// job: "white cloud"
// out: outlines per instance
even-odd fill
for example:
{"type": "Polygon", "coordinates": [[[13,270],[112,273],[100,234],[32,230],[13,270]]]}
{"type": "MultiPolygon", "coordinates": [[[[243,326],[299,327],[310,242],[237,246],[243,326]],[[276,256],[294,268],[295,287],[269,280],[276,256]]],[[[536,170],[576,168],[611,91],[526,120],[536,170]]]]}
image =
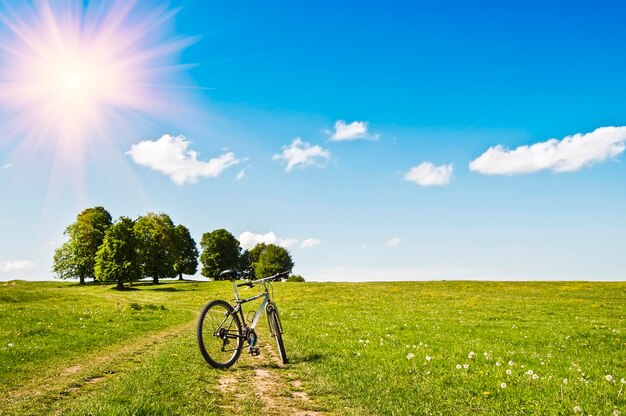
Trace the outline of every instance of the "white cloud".
{"type": "Polygon", "coordinates": [[[379,135],[370,136],[368,133],[368,123],[364,121],[354,121],[348,124],[342,120],[335,121],[334,132],[326,129],[326,134],[331,134],[330,141],[346,141],[360,139],[367,139],[372,138],[377,139],[379,135]]]}
{"type": "Polygon", "coordinates": [[[274,244],[276,244],[285,248],[289,248],[293,246],[298,244],[298,240],[294,238],[288,238],[286,239],[278,239],[278,242],[274,244]]]}
{"type": "Polygon", "coordinates": [[[303,141],[299,138],[295,138],[289,146],[283,146],[283,154],[276,154],[273,156],[273,160],[279,160],[283,159],[287,162],[286,171],[290,171],[295,167],[299,167],[303,168],[309,166],[324,166],[330,157],[330,152],[327,150],[322,148],[318,145],[313,146],[308,143],[303,141]]]}
{"type": "Polygon", "coordinates": [[[33,268],[35,264],[33,262],[25,260],[18,260],[16,261],[0,261],[0,272],[10,274],[20,274],[33,268]]]}
{"type": "Polygon", "coordinates": [[[145,141],[132,145],[127,154],[138,164],[156,170],[169,176],[172,181],[178,185],[197,182],[200,177],[217,177],[226,169],[240,162],[232,152],[225,153],[218,157],[206,161],[198,160],[198,153],[188,148],[190,142],[183,136],[174,137],[166,134],[156,141],[145,141]]]}
{"type": "Polygon", "coordinates": [[[14,165],[11,163],[7,163],[9,164],[5,164],[0,167],[0,170],[5,170],[13,167],[14,165]]]}
{"type": "Polygon", "coordinates": [[[396,237],[391,239],[387,242],[387,246],[392,247],[398,246],[402,241],[401,238],[396,237]]]}
{"type": "Polygon", "coordinates": [[[470,162],[469,166],[470,170],[489,175],[509,175],[536,172],[542,170],[551,170],[555,172],[566,172],[575,171],[585,166],[604,161],[608,158],[615,157],[623,152],[626,147],[626,127],[601,127],[590,133],[567,136],[561,140],[553,139],[528,146],[520,146],[513,150],[507,150],[501,145],[491,147],[476,159],[470,162]]]}
{"type": "Polygon", "coordinates": [[[246,231],[239,235],[238,239],[243,249],[250,249],[260,243],[273,244],[288,248],[298,243],[298,240],[291,238],[286,239],[282,239],[278,238],[274,232],[269,232],[265,234],[255,234],[250,231],[246,231]]]}
{"type": "Polygon", "coordinates": [[[256,234],[249,231],[244,231],[238,238],[238,239],[243,249],[250,249],[262,242],[268,244],[275,244],[278,239],[275,233],[271,232],[264,234],[256,234]]]}
{"type": "Polygon", "coordinates": [[[422,186],[440,186],[449,184],[453,171],[453,164],[436,166],[429,162],[422,162],[420,165],[413,167],[405,174],[404,179],[415,183],[422,186]]]}
{"type": "Polygon", "coordinates": [[[309,239],[305,239],[301,244],[300,247],[304,248],[308,248],[313,247],[320,244],[321,242],[320,240],[312,238],[307,238],[309,239]]]}
{"type": "Polygon", "coordinates": [[[250,231],[246,231],[239,235],[238,239],[243,249],[250,249],[260,243],[273,244],[286,248],[289,248],[298,245],[302,248],[309,248],[317,245],[321,243],[321,241],[316,239],[310,238],[305,239],[300,245],[299,240],[294,238],[288,238],[284,239],[280,238],[272,231],[264,234],[257,234],[250,231]]]}
{"type": "Polygon", "coordinates": [[[245,169],[243,169],[237,174],[236,179],[238,181],[242,180],[245,176],[245,169]]]}

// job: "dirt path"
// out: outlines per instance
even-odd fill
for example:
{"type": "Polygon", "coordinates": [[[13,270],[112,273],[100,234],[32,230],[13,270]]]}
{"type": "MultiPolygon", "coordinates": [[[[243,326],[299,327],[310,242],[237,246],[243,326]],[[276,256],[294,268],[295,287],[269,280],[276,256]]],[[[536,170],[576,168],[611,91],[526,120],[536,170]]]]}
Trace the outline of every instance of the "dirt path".
{"type": "Polygon", "coordinates": [[[10,414],[22,414],[20,410],[37,404],[44,406],[48,403],[57,402],[65,397],[70,397],[86,386],[94,385],[112,375],[135,365],[140,362],[145,354],[154,352],[155,347],[179,336],[183,333],[193,329],[195,322],[190,322],[156,333],[145,335],[122,345],[117,345],[85,357],[81,357],[79,361],[67,367],[53,370],[32,379],[18,389],[8,392],[5,397],[0,398],[0,408],[10,414]]]}
{"type": "MultiPolygon", "coordinates": [[[[80,358],[64,367],[53,369],[0,397],[0,414],[34,414],[31,409],[62,408],[59,401],[70,400],[94,388],[100,383],[112,377],[121,376],[143,362],[149,354],[153,354],[162,346],[195,329],[195,320],[160,332],[143,336],[80,358]]],[[[323,416],[322,407],[309,397],[302,382],[289,367],[280,363],[273,338],[261,332],[260,342],[261,356],[251,357],[244,348],[239,360],[231,369],[220,371],[216,389],[219,395],[220,408],[226,416],[236,414],[277,416],[284,415],[307,416],[323,416]]]]}
{"type": "Polygon", "coordinates": [[[284,415],[307,416],[324,416],[319,405],[312,400],[303,388],[303,384],[288,367],[281,363],[275,351],[276,346],[268,341],[269,335],[262,334],[260,338],[261,355],[257,357],[252,357],[244,350],[238,362],[230,369],[223,371],[218,381],[218,390],[221,396],[222,409],[226,415],[242,414],[279,416],[284,415]]]}

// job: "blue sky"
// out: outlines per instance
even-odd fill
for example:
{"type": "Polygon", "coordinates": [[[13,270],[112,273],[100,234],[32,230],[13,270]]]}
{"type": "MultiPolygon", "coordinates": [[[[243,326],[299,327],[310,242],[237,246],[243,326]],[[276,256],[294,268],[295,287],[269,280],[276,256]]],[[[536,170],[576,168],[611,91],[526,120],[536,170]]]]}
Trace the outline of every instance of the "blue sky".
{"type": "Polygon", "coordinates": [[[5,126],[0,148],[0,278],[50,279],[52,252],[64,241],[63,230],[82,209],[101,204],[114,216],[136,217],[149,211],[168,213],[176,223],[186,224],[198,242],[202,233],[223,227],[250,243],[264,239],[288,246],[296,264],[294,271],[309,280],[518,279],[623,280],[626,261],[622,253],[626,244],[626,169],[623,162],[626,139],[626,26],[626,7],[618,2],[313,2],[237,2],[185,1],[165,5],[140,1],[117,28],[117,44],[102,46],[102,55],[113,61],[156,51],[113,84],[117,66],[89,55],[95,48],[85,27],[103,28],[102,16],[113,15],[122,3],[92,4],[80,11],[51,1],[50,11],[58,23],[73,10],[79,33],[60,37],[61,44],[80,37],[81,47],[56,46],[76,67],[63,76],[64,90],[41,96],[19,86],[49,87],[38,69],[31,83],[7,47],[21,44],[11,20],[18,16],[37,30],[42,2],[0,8],[0,87],[15,94],[0,93],[0,122],[5,126]],[[128,48],[115,47],[146,21],[154,25],[128,48]],[[44,110],[61,104],[64,110],[43,124],[44,110]]]}

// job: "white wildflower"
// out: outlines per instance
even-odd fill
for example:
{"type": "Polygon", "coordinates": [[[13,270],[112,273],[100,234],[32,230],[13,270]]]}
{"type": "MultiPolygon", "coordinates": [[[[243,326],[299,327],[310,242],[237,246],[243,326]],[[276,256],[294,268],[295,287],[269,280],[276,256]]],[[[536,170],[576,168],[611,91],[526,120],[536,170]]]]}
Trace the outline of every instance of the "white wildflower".
{"type": "Polygon", "coordinates": [[[574,406],[573,411],[576,412],[582,412],[582,410],[580,406],[574,406]]]}
{"type": "Polygon", "coordinates": [[[461,369],[462,367],[462,365],[461,364],[457,364],[456,367],[457,369],[461,369]]]}
{"type": "Polygon", "coordinates": [[[508,363],[509,366],[513,366],[514,364],[514,363],[511,359],[508,363]]]}
{"type": "Polygon", "coordinates": [[[507,375],[511,375],[512,373],[513,372],[509,369],[507,369],[506,372],[507,375]]]}
{"type": "Polygon", "coordinates": [[[427,354],[425,358],[427,362],[428,361],[431,361],[432,359],[432,357],[428,355],[427,354]]]}
{"type": "Polygon", "coordinates": [[[532,376],[534,374],[533,370],[529,370],[525,373],[528,375],[532,376]]]}
{"type": "Polygon", "coordinates": [[[532,377],[533,380],[535,380],[539,379],[539,375],[537,374],[533,374],[532,377]]]}
{"type": "Polygon", "coordinates": [[[469,367],[469,364],[464,364],[463,367],[465,369],[469,369],[470,365],[469,367]]]}
{"type": "Polygon", "coordinates": [[[614,409],[613,412],[613,416],[620,416],[621,414],[621,413],[618,409],[614,409]]]}
{"type": "Polygon", "coordinates": [[[14,344],[12,343],[8,343],[8,347],[10,348],[14,346],[14,344]]]}
{"type": "Polygon", "coordinates": [[[626,378],[622,378],[621,381],[622,384],[626,384],[626,378]]]}
{"type": "Polygon", "coordinates": [[[499,362],[497,362],[494,364],[498,367],[501,367],[502,364],[498,361],[499,362]]]}
{"type": "Polygon", "coordinates": [[[563,379],[563,384],[568,384],[568,379],[566,378],[563,379]]]}
{"type": "Polygon", "coordinates": [[[485,352],[483,353],[484,357],[488,359],[489,357],[489,356],[488,352],[485,352]]]}
{"type": "Polygon", "coordinates": [[[428,371],[427,370],[426,375],[430,375],[431,373],[432,372],[428,371]]]}
{"type": "Polygon", "coordinates": [[[605,379],[609,382],[613,381],[613,379],[612,375],[609,374],[605,376],[605,379]]]}
{"type": "Polygon", "coordinates": [[[360,352],[357,352],[356,356],[359,357],[360,357],[360,352]]]}
{"type": "Polygon", "coordinates": [[[507,384],[503,382],[500,384],[500,386],[503,390],[504,389],[507,387],[507,384]]]}
{"type": "Polygon", "coordinates": [[[468,359],[473,359],[475,355],[475,354],[472,350],[468,355],[468,359]]]}
{"type": "Polygon", "coordinates": [[[414,358],[415,356],[416,355],[412,353],[408,353],[410,354],[406,354],[408,355],[406,356],[408,360],[410,360],[414,358]]]}

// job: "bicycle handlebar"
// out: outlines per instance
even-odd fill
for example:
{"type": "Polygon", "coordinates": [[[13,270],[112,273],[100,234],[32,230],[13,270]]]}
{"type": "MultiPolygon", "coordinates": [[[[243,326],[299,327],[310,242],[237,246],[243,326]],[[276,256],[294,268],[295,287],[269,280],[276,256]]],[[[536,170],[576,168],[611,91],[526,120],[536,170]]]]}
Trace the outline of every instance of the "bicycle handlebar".
{"type": "Polygon", "coordinates": [[[249,280],[247,280],[243,283],[237,284],[237,287],[247,286],[252,287],[257,284],[268,281],[275,280],[279,280],[281,279],[289,276],[289,271],[285,271],[283,272],[279,272],[274,275],[253,281],[249,280]]]}

